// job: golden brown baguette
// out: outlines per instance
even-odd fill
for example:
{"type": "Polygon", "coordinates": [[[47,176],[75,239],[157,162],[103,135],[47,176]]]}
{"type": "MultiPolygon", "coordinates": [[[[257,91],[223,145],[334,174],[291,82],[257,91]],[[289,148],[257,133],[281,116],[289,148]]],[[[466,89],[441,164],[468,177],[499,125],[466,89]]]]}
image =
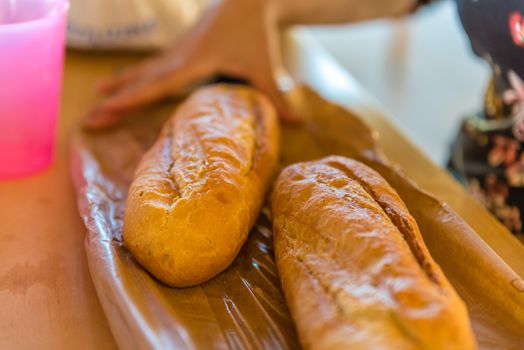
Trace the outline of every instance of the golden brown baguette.
{"type": "Polygon", "coordinates": [[[203,88],[191,95],[178,109],[164,127],[159,139],[144,156],[136,171],[134,180],[129,190],[124,220],[123,236],[124,244],[140,264],[161,281],[171,286],[182,287],[195,285],[206,281],[226,269],[232,262],[238,253],[258,215],[267,188],[276,167],[279,141],[278,122],[274,109],[266,98],[252,88],[230,85],[216,85],[203,88]]]}
{"type": "Polygon", "coordinates": [[[375,171],[356,161],[342,157],[331,156],[318,161],[296,164],[288,167],[280,174],[272,195],[272,209],[276,260],[286,298],[298,331],[300,341],[305,349],[373,349],[400,349],[470,350],[476,347],[465,306],[427,250],[416,223],[394,189],[375,171]]]}

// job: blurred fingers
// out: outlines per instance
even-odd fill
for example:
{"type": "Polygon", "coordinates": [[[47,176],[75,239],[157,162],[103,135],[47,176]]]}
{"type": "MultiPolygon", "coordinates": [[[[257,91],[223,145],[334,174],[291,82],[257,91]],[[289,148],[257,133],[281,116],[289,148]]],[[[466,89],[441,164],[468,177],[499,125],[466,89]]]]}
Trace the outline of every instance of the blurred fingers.
{"type": "Polygon", "coordinates": [[[113,93],[122,88],[148,75],[153,75],[155,71],[164,66],[169,65],[169,61],[172,60],[171,53],[171,49],[155,56],[133,66],[124,69],[110,76],[97,81],[96,86],[97,90],[103,93],[113,93]]]}
{"type": "Polygon", "coordinates": [[[131,111],[159,100],[167,95],[177,91],[194,82],[199,81],[212,73],[208,68],[194,66],[175,70],[166,74],[157,74],[140,79],[122,88],[112,95],[107,98],[89,113],[84,123],[86,127],[93,129],[105,128],[113,126],[118,123],[128,115],[131,111]]]}

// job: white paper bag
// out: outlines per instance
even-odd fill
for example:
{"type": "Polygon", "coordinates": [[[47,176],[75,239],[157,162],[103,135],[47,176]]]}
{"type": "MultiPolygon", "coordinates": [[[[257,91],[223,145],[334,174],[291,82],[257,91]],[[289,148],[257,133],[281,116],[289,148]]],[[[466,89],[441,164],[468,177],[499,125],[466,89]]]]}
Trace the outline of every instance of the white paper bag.
{"type": "Polygon", "coordinates": [[[181,32],[193,23],[202,12],[209,0],[70,0],[71,4],[68,23],[67,40],[68,46],[76,48],[93,49],[147,49],[162,48],[171,44],[181,32]]]}

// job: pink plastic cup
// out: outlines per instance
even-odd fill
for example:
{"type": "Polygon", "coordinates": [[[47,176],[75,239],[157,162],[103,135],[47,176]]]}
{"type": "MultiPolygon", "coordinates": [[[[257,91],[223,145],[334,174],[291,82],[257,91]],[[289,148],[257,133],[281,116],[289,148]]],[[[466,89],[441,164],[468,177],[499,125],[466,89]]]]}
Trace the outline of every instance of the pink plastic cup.
{"type": "Polygon", "coordinates": [[[64,53],[64,35],[69,4],[67,0],[0,0],[0,178],[15,178],[30,174],[49,166],[53,160],[57,118],[59,109],[64,53]]]}

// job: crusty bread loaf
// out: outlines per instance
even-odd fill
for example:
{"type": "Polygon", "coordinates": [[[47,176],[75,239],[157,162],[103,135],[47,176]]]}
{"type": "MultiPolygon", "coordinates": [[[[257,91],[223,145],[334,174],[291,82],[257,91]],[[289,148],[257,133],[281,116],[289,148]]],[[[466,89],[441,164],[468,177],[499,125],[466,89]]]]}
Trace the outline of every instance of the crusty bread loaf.
{"type": "Polygon", "coordinates": [[[272,195],[272,209],[276,260],[286,298],[296,325],[301,343],[305,349],[338,349],[365,350],[400,349],[470,350],[476,347],[465,306],[430,255],[422,239],[416,223],[397,194],[379,174],[359,162],[345,158],[333,156],[318,161],[296,164],[288,167],[280,174],[272,195]]]}
{"type": "Polygon", "coordinates": [[[265,192],[276,168],[279,142],[278,123],[274,109],[266,98],[252,88],[233,85],[215,85],[203,88],[191,95],[176,111],[174,116],[167,122],[157,142],[144,156],[136,171],[134,180],[129,190],[124,220],[123,236],[124,244],[139,263],[160,280],[169,285],[179,287],[191,286],[207,281],[228,267],[237,255],[258,215],[265,196],[265,192]]]}

